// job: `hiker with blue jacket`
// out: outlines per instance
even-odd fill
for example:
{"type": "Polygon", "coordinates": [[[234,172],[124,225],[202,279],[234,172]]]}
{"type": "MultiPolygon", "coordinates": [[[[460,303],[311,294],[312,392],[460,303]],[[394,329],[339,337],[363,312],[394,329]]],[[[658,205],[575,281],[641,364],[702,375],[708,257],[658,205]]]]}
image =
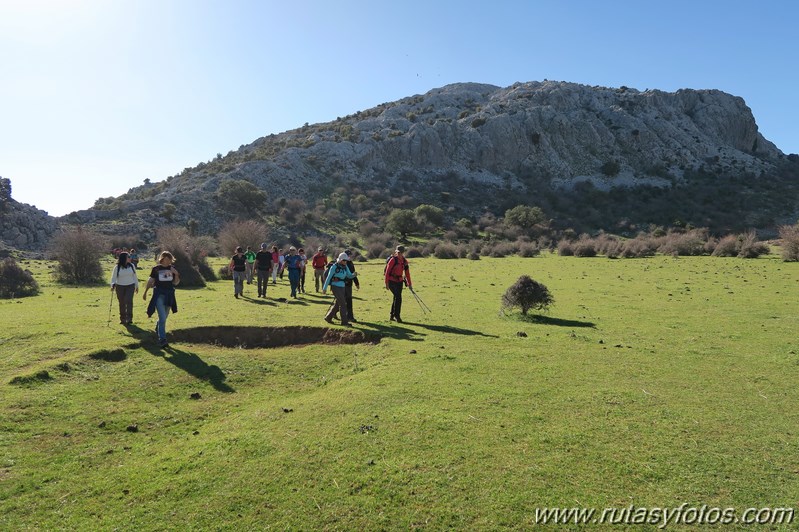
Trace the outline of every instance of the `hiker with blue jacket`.
{"type": "Polygon", "coordinates": [[[347,266],[350,257],[345,253],[341,253],[336,262],[330,269],[322,288],[322,293],[324,296],[329,285],[335,298],[335,302],[328,312],[324,319],[329,323],[332,323],[332,319],[335,314],[341,312],[341,325],[350,327],[352,326],[349,322],[349,313],[347,308],[346,293],[346,280],[356,278],[357,273],[350,270],[347,266]]]}

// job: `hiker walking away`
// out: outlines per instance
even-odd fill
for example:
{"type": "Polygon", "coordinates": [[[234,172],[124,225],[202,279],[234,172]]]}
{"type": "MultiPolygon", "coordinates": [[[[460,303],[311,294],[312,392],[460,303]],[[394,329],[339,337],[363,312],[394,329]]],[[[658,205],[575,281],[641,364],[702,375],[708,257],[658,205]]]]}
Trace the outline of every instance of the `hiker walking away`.
{"type": "Polygon", "coordinates": [[[305,286],[306,272],[307,264],[308,260],[303,248],[298,249],[298,254],[301,259],[300,277],[298,287],[298,291],[303,294],[305,294],[305,286]]]}
{"type": "Polygon", "coordinates": [[[272,271],[272,253],[267,250],[267,243],[262,243],[258,252],[255,256],[255,265],[257,276],[258,297],[262,297],[266,298],[266,294],[270,272],[272,271]]]}
{"type": "Polygon", "coordinates": [[[278,258],[279,266],[278,271],[279,277],[282,281],[285,268],[285,263],[286,255],[284,255],[283,250],[282,248],[278,250],[278,258]]]}
{"type": "Polygon", "coordinates": [[[291,288],[291,297],[296,298],[299,283],[301,274],[302,260],[301,256],[297,254],[297,250],[293,245],[288,249],[288,253],[285,257],[285,260],[283,268],[288,270],[288,276],[291,288]]]}
{"type": "Polygon", "coordinates": [[[244,255],[246,260],[245,269],[247,284],[252,284],[253,272],[256,254],[256,253],[252,251],[250,246],[247,246],[246,251],[244,255]]]}
{"type": "MultiPolygon", "coordinates": [[[[361,289],[357,275],[356,277],[345,279],[345,293],[346,307],[350,322],[358,323],[354,316],[353,307],[352,289],[354,284],[357,290],[361,289]]],[[[350,272],[355,273],[355,266],[353,261],[354,253],[348,249],[343,252],[348,255],[348,260],[346,262],[346,266],[350,272]]],[[[333,318],[336,318],[335,311],[334,312],[333,318]]]]}
{"type": "Polygon", "coordinates": [[[139,258],[135,248],[131,248],[129,254],[130,259],[132,266],[133,264],[134,269],[138,270],[139,268],[138,269],[139,258]]]}
{"type": "Polygon", "coordinates": [[[156,330],[161,347],[167,347],[166,330],[166,323],[170,309],[176,314],[178,310],[174,287],[180,283],[180,275],[173,265],[175,261],[173,255],[168,251],[163,251],[159,256],[158,265],[152,268],[143,296],[146,301],[149,289],[154,288],[153,295],[147,309],[147,314],[150,318],[157,310],[158,318],[156,330]]]}
{"type": "Polygon", "coordinates": [[[134,294],[139,292],[139,284],[135,268],[133,265],[129,254],[125,252],[121,252],[118,257],[118,261],[112,272],[111,283],[111,290],[116,292],[119,304],[120,324],[127,325],[132,323],[133,317],[133,306],[134,294]]]}
{"type": "Polygon", "coordinates": [[[393,293],[393,299],[390,314],[390,320],[402,323],[401,315],[402,295],[403,285],[407,284],[408,288],[412,288],[412,283],[410,275],[408,263],[404,256],[405,246],[398,245],[392,257],[388,260],[385,271],[385,287],[393,293]]]}
{"type": "Polygon", "coordinates": [[[246,275],[246,259],[242,249],[240,246],[235,249],[235,254],[232,258],[229,264],[229,270],[232,274],[234,283],[234,297],[238,299],[240,295],[243,295],[243,286],[246,275]]]}
{"type": "Polygon", "coordinates": [[[272,284],[276,284],[277,274],[280,265],[279,260],[279,252],[277,246],[272,246],[272,284]]]}
{"type": "Polygon", "coordinates": [[[352,272],[348,269],[346,264],[350,257],[345,253],[341,253],[338,257],[336,263],[331,266],[328,274],[322,288],[322,293],[324,296],[329,285],[335,298],[335,303],[328,312],[324,319],[329,323],[332,323],[333,316],[340,311],[341,315],[341,325],[346,326],[350,326],[345,293],[345,280],[355,278],[358,273],[352,272]]]}
{"type": "Polygon", "coordinates": [[[319,246],[317,253],[312,256],[312,267],[314,271],[315,288],[316,292],[320,292],[320,287],[324,282],[325,279],[324,274],[327,262],[327,257],[323,250],[323,247],[319,246]]]}

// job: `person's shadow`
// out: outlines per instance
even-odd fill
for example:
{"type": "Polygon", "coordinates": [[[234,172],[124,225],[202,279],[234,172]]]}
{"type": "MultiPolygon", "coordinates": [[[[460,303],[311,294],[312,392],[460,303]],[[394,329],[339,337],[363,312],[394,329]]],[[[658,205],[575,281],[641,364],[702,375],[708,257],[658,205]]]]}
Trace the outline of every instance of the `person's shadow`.
{"type": "Polygon", "coordinates": [[[141,337],[146,336],[148,332],[135,325],[128,325],[127,329],[139,338],[139,343],[134,343],[124,347],[131,349],[141,348],[153,355],[160,357],[198,379],[209,382],[216,390],[227,393],[232,393],[236,390],[225,383],[226,375],[218,366],[208,364],[197,355],[171,346],[164,348],[160,347],[154,337],[141,337]]]}
{"type": "Polygon", "coordinates": [[[419,327],[438,332],[450,334],[455,334],[471,336],[482,336],[492,338],[497,338],[499,336],[487,334],[477,331],[446,325],[436,325],[404,321],[402,324],[419,327]]]}

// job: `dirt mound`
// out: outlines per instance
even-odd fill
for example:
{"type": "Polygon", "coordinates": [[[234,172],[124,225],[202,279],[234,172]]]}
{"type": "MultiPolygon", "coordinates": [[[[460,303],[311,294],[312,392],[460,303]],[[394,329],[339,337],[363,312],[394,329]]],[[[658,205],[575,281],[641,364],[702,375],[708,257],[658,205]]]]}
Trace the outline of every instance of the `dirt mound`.
{"type": "Polygon", "coordinates": [[[377,343],[381,338],[377,335],[355,330],[341,330],[316,327],[293,326],[287,327],[246,327],[224,326],[209,326],[174,330],[169,333],[173,342],[196,343],[206,343],[225,347],[248,348],[272,348],[293,345],[322,344],[331,345],[342,344],[377,343]]]}

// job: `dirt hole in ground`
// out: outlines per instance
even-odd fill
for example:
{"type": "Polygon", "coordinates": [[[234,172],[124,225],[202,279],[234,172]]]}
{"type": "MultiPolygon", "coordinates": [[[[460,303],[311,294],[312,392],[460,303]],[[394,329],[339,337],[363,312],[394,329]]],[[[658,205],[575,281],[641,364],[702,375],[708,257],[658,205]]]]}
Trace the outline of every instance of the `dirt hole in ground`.
{"type": "Polygon", "coordinates": [[[225,347],[246,348],[271,348],[295,345],[321,344],[329,345],[368,343],[376,343],[380,342],[380,336],[374,333],[367,333],[357,330],[299,326],[277,327],[246,327],[224,326],[210,326],[174,330],[169,333],[171,342],[204,343],[225,347]]]}

